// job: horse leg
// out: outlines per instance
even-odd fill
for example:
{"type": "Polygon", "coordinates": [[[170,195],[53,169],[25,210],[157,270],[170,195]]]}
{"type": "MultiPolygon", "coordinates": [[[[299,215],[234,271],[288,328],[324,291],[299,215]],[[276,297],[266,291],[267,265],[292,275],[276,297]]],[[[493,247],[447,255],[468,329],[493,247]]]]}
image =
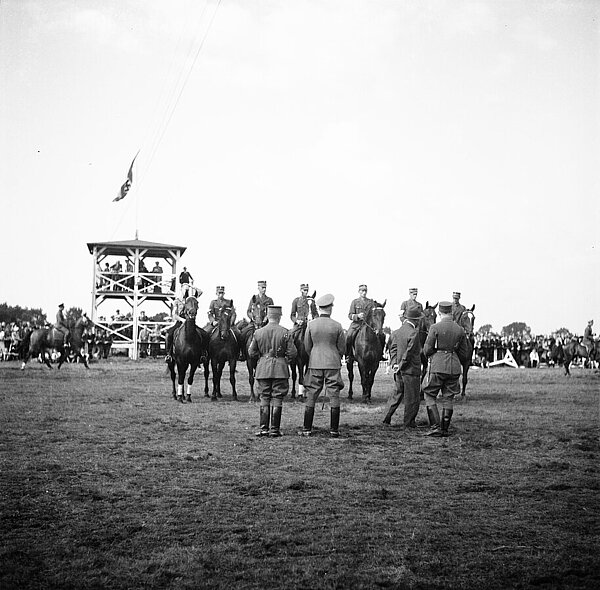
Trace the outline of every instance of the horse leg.
{"type": "Polygon", "coordinates": [[[204,393],[205,397],[210,397],[209,394],[209,388],[208,384],[209,378],[209,362],[208,357],[204,362],[204,374],[205,384],[204,393]]]}
{"type": "Polygon", "coordinates": [[[213,359],[211,362],[211,367],[213,375],[213,386],[211,400],[213,401],[217,401],[217,398],[220,393],[220,382],[222,370],[222,365],[217,361],[213,359]]]}
{"type": "Polygon", "coordinates": [[[296,396],[296,390],[297,370],[297,366],[298,364],[296,360],[293,360],[290,364],[292,382],[291,393],[290,391],[291,398],[295,398],[296,396]]]}
{"type": "Polygon", "coordinates": [[[178,382],[177,389],[177,400],[182,403],[184,402],[183,394],[185,375],[187,368],[187,363],[177,363],[178,382]]]}
{"type": "Polygon", "coordinates": [[[348,399],[353,399],[353,379],[354,381],[353,365],[354,361],[352,357],[348,357],[346,363],[347,370],[349,383],[348,399]]]}
{"type": "Polygon", "coordinates": [[[249,402],[255,402],[257,398],[255,395],[254,390],[255,377],[254,376],[254,362],[247,353],[246,362],[248,373],[248,377],[251,394],[249,402]]]}
{"type": "Polygon", "coordinates": [[[234,400],[238,399],[236,388],[236,380],[235,376],[236,366],[237,360],[234,358],[229,361],[230,378],[230,382],[232,389],[232,396],[234,400]]]}
{"type": "Polygon", "coordinates": [[[172,395],[174,400],[177,400],[176,385],[175,387],[176,375],[175,368],[173,359],[168,363],[168,367],[170,374],[172,382],[172,395]]]}
{"type": "Polygon", "coordinates": [[[60,355],[58,363],[57,369],[60,369],[62,365],[65,361],[67,357],[67,353],[65,348],[63,347],[60,351],[60,355]]]}
{"type": "Polygon", "coordinates": [[[186,400],[187,402],[192,403],[191,392],[192,394],[192,387],[194,376],[198,366],[197,364],[191,364],[190,367],[190,371],[187,383],[186,400]]]}

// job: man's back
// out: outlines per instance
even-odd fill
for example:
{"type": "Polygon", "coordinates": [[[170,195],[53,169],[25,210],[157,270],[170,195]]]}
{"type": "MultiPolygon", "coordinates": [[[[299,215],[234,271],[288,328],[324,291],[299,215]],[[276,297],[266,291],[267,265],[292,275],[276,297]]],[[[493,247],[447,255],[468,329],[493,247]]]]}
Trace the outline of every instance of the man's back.
{"type": "Polygon", "coordinates": [[[304,343],[307,353],[310,357],[308,367],[315,369],[339,369],[341,364],[341,358],[345,351],[345,337],[343,329],[340,323],[332,319],[328,316],[321,316],[308,323],[306,331],[304,343]]]}

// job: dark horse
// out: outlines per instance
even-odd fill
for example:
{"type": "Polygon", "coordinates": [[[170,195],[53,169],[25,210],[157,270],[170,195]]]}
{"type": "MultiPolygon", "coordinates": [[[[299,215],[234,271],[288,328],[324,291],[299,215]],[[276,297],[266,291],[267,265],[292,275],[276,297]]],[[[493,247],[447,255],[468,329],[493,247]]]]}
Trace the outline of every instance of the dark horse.
{"type": "Polygon", "coordinates": [[[173,398],[183,403],[184,399],[183,386],[188,368],[189,372],[187,383],[186,401],[192,402],[191,394],[194,375],[199,365],[207,358],[208,334],[202,329],[195,325],[198,308],[198,300],[194,297],[187,297],[183,313],[186,322],[177,328],[173,336],[173,355],[168,364],[171,377],[173,398]],[[176,374],[177,372],[177,393],[175,385],[176,374]]]}
{"type": "MultiPolygon", "coordinates": [[[[297,351],[297,357],[291,361],[290,365],[292,377],[291,399],[296,397],[296,380],[298,383],[298,397],[304,399],[304,378],[308,368],[309,357],[304,346],[304,340],[308,319],[305,319],[300,326],[296,326],[292,329],[293,341],[297,351]]],[[[316,290],[308,299],[310,308],[311,303],[316,297],[316,290]]]]}
{"type": "MultiPolygon", "coordinates": [[[[420,321],[418,326],[421,348],[424,346],[430,327],[436,323],[437,315],[436,310],[438,303],[430,307],[428,300],[423,311],[424,316],[420,321]]],[[[427,371],[428,363],[428,359],[422,350],[421,355],[421,382],[422,382],[427,371]]]]}
{"type": "Polygon", "coordinates": [[[353,395],[352,385],[354,377],[353,368],[354,358],[357,361],[361,378],[362,392],[362,403],[369,403],[371,396],[371,392],[376,372],[379,367],[384,345],[381,337],[385,316],[384,308],[386,303],[381,304],[374,301],[374,306],[368,312],[363,324],[356,334],[353,350],[353,354],[347,357],[346,361],[349,383],[348,399],[352,399],[353,395]]]}
{"type": "MultiPolygon", "coordinates": [[[[50,368],[52,368],[48,355],[48,350],[55,349],[60,355],[57,368],[60,369],[67,358],[67,348],[64,343],[64,334],[53,327],[35,330],[31,333],[28,351],[22,363],[21,367],[22,371],[30,358],[34,358],[41,354],[43,362],[50,368]]],[[[82,360],[87,370],[89,367],[85,355],[81,354],[83,343],[82,335],[88,322],[87,317],[83,316],[76,320],[75,324],[70,330],[70,347],[76,358],[82,360]]]]}
{"type": "MultiPolygon", "coordinates": [[[[254,333],[257,329],[258,318],[257,311],[255,314],[253,305],[252,321],[249,321],[244,318],[235,325],[241,336],[241,340],[240,345],[244,350],[251,396],[250,394],[250,402],[258,401],[259,397],[254,393],[255,373],[258,359],[252,358],[249,353],[249,349],[253,339],[254,333]]],[[[255,300],[255,296],[253,296],[253,301],[255,300]]]]}
{"type": "Polygon", "coordinates": [[[598,346],[598,342],[596,341],[590,352],[583,344],[575,340],[572,340],[563,346],[563,353],[564,355],[563,366],[565,370],[565,375],[570,375],[569,367],[573,359],[579,357],[584,359],[584,366],[594,360],[597,360],[598,346]]]}
{"type": "Polygon", "coordinates": [[[465,330],[467,345],[467,353],[465,362],[462,365],[462,383],[461,398],[465,397],[466,388],[468,380],[468,375],[469,367],[471,366],[475,339],[474,336],[474,324],[475,318],[474,313],[475,305],[473,305],[471,309],[463,312],[458,323],[465,330]]]}
{"type": "Polygon", "coordinates": [[[230,305],[223,308],[217,325],[213,329],[209,336],[208,357],[204,364],[205,386],[205,395],[208,396],[208,378],[209,372],[208,363],[210,363],[213,375],[213,381],[212,400],[216,401],[218,397],[222,397],[220,389],[220,382],[224,367],[227,362],[229,363],[230,375],[230,381],[232,388],[232,398],[237,401],[236,381],[235,376],[236,365],[239,353],[239,344],[232,330],[233,300],[230,305]]]}

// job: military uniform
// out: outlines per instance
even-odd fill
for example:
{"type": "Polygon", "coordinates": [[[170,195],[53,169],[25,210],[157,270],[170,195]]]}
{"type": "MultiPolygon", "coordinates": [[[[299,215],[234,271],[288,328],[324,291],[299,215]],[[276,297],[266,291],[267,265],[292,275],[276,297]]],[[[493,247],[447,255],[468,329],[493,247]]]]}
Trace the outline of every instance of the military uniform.
{"type": "Polygon", "coordinates": [[[332,307],[334,299],[333,295],[328,294],[321,297],[317,302],[321,315],[307,325],[304,341],[305,350],[309,357],[307,373],[305,377],[305,386],[306,396],[303,435],[310,436],[314,417],[314,411],[317,399],[323,390],[330,400],[330,432],[333,437],[339,436],[340,399],[340,392],[344,385],[341,376],[341,359],[345,351],[345,343],[344,332],[341,324],[330,317],[332,307]]]}
{"type": "Polygon", "coordinates": [[[258,286],[262,291],[252,297],[249,303],[247,311],[247,315],[251,322],[253,322],[259,327],[265,324],[267,320],[267,307],[275,304],[271,297],[267,296],[264,290],[267,284],[266,281],[258,281],[258,286]]]}
{"type": "Polygon", "coordinates": [[[209,306],[208,315],[209,322],[214,325],[219,322],[221,315],[224,309],[229,307],[232,308],[232,319],[231,323],[234,324],[236,319],[236,315],[235,308],[232,307],[232,300],[224,298],[220,299],[216,299],[211,301],[209,306]]]}
{"type": "Polygon", "coordinates": [[[300,287],[303,294],[295,298],[292,303],[290,318],[293,323],[292,333],[293,335],[302,330],[304,325],[308,321],[309,315],[311,319],[318,317],[318,312],[313,298],[308,297],[305,291],[308,291],[308,284],[301,284],[300,287]]]}
{"type": "Polygon", "coordinates": [[[459,292],[453,292],[452,313],[452,317],[455,322],[459,324],[463,313],[466,311],[466,307],[460,303],[459,299],[461,295],[459,292]]]}
{"type": "MultiPolygon", "coordinates": [[[[406,315],[406,311],[416,309],[421,315],[423,312],[423,308],[422,304],[415,299],[410,298],[407,300],[402,302],[400,309],[400,317],[403,322],[406,315]]],[[[409,295],[417,295],[418,291],[416,288],[410,288],[409,291],[409,295]]]]}
{"type": "Polygon", "coordinates": [[[430,423],[434,428],[430,434],[437,436],[447,436],[449,426],[453,411],[453,400],[455,395],[460,393],[460,386],[459,382],[462,364],[467,361],[468,351],[465,331],[451,318],[452,304],[448,302],[440,302],[439,309],[444,315],[440,321],[430,327],[423,349],[429,360],[429,368],[423,384],[422,390],[424,394],[430,423]],[[442,395],[441,400],[443,415],[441,420],[437,409],[436,398],[440,390],[442,395]]]}
{"type": "Polygon", "coordinates": [[[289,390],[289,368],[288,363],[296,357],[297,352],[289,332],[278,323],[281,313],[281,307],[271,305],[268,309],[268,318],[278,319],[255,331],[248,353],[252,359],[258,359],[255,374],[257,389],[261,399],[260,418],[260,431],[256,434],[260,436],[281,436],[280,427],[283,399],[289,390]]]}
{"type": "Polygon", "coordinates": [[[415,307],[408,311],[404,322],[400,328],[392,333],[389,344],[390,358],[390,366],[398,366],[398,372],[394,375],[395,383],[395,391],[390,397],[384,423],[390,425],[392,417],[404,398],[404,428],[416,428],[415,420],[418,414],[420,401],[421,354],[422,350],[418,327],[422,314],[415,307]]]}
{"type": "Polygon", "coordinates": [[[64,334],[64,342],[66,345],[70,333],[68,327],[66,318],[63,311],[64,307],[64,304],[60,304],[56,316],[55,329],[64,334]]]}
{"type": "Polygon", "coordinates": [[[347,331],[346,340],[346,356],[352,356],[354,340],[357,333],[364,324],[364,318],[366,318],[372,308],[375,307],[375,302],[371,299],[366,297],[366,285],[360,285],[359,290],[365,289],[365,296],[357,298],[351,302],[348,317],[352,321],[347,331]],[[363,319],[359,318],[359,314],[364,314],[363,319]]]}
{"type": "Polygon", "coordinates": [[[583,344],[587,349],[589,354],[594,347],[594,336],[592,326],[594,321],[590,321],[586,327],[584,331],[583,338],[583,344]]]}

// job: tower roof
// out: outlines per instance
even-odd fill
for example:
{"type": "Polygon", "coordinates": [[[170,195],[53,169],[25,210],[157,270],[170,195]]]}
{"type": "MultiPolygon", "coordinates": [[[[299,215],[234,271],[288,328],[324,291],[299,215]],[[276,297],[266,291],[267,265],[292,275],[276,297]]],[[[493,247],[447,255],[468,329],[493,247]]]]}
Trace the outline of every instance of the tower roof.
{"type": "Polygon", "coordinates": [[[135,239],[131,240],[104,242],[93,242],[87,243],[88,249],[91,255],[96,247],[102,249],[104,254],[109,255],[123,255],[127,254],[128,250],[146,250],[148,255],[155,256],[170,256],[173,251],[177,251],[182,255],[188,247],[159,243],[135,239]]]}

